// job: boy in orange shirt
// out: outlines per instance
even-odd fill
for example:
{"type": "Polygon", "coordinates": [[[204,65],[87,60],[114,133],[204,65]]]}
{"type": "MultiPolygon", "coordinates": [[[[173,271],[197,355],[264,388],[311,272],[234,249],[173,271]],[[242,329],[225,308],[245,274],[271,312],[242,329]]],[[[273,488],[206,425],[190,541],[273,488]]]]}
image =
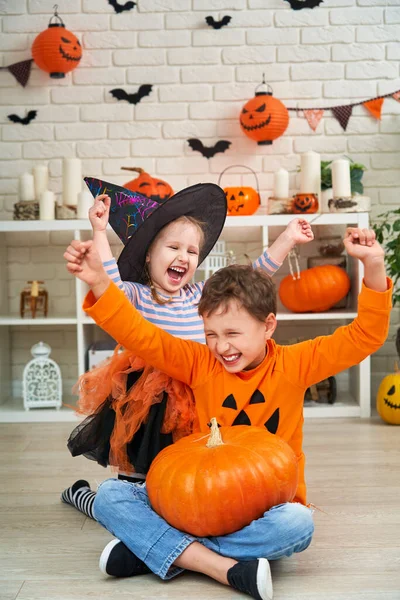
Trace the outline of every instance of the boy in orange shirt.
{"type": "Polygon", "coordinates": [[[125,577],[150,571],[167,580],[185,569],[202,572],[259,600],[271,600],[272,584],[268,561],[302,551],[310,544],[314,528],[311,512],[307,507],[302,440],[304,392],[309,386],[356,364],[378,349],[387,337],[390,316],[392,283],[386,277],[383,252],[372,231],[348,228],[344,241],[347,253],[364,263],[364,281],[359,298],[358,315],[351,324],[339,328],[332,334],[290,346],[280,346],[271,339],[276,327],[276,292],[270,277],[248,266],[233,265],[220,270],[207,281],[199,306],[199,313],[204,319],[207,346],[173,337],[145,320],[105,274],[101,261],[90,241],[79,244],[80,258],[67,250],[68,270],[92,287],[84,302],[84,310],[109,334],[148,363],[190,386],[194,394],[200,431],[207,432],[210,418],[215,416],[220,425],[229,426],[240,424],[263,426],[289,443],[298,458],[299,482],[294,502],[275,507],[240,531],[225,536],[197,539],[170,526],[151,509],[145,486],[109,479],[100,486],[94,505],[95,518],[119,539],[112,542],[103,551],[99,567],[106,573],[125,577]]]}

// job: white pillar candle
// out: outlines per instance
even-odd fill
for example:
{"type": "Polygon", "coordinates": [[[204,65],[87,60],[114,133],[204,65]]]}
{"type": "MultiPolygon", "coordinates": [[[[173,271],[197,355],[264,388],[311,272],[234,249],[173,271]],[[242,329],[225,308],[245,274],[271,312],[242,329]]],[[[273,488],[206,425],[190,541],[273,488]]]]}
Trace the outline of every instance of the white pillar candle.
{"type": "Polygon", "coordinates": [[[309,151],[301,155],[301,166],[300,189],[300,193],[316,193],[320,198],[321,176],[321,165],[320,156],[317,152],[309,151]]]}
{"type": "Polygon", "coordinates": [[[333,198],[340,198],[351,197],[350,168],[350,162],[345,159],[339,159],[332,162],[331,168],[332,174],[332,180],[333,198]]]}
{"type": "Polygon", "coordinates": [[[88,219],[88,214],[89,210],[94,203],[94,199],[90,191],[87,189],[82,191],[78,194],[78,198],[77,219],[88,219]]]}
{"type": "Polygon", "coordinates": [[[38,201],[40,198],[42,193],[48,189],[48,181],[49,177],[48,168],[45,164],[40,164],[33,167],[33,172],[35,192],[35,197],[38,201]]]}
{"type": "Polygon", "coordinates": [[[78,196],[82,187],[82,178],[81,161],[77,158],[64,158],[63,163],[63,205],[77,206],[78,196]]]}
{"type": "Polygon", "coordinates": [[[281,167],[274,175],[274,198],[289,198],[289,175],[288,171],[281,167]]]}
{"type": "Polygon", "coordinates": [[[55,220],[55,196],[53,192],[48,190],[42,191],[39,201],[39,216],[40,220],[55,220]]]}
{"type": "Polygon", "coordinates": [[[29,173],[24,173],[20,176],[19,183],[19,197],[21,201],[33,201],[37,198],[35,196],[34,179],[33,175],[29,173]]]}

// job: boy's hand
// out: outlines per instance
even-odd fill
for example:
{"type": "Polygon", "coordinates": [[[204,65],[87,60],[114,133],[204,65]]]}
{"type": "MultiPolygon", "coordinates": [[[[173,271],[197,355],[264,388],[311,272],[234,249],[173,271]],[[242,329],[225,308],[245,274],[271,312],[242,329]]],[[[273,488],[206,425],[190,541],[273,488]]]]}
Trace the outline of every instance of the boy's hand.
{"type": "Polygon", "coordinates": [[[67,248],[66,252],[63,255],[67,262],[67,270],[92,288],[93,292],[98,291],[94,294],[98,297],[107,289],[110,281],[104,270],[100,257],[91,240],[85,242],[73,240],[67,248]]]}
{"type": "Polygon", "coordinates": [[[314,235],[312,231],[311,226],[307,220],[300,218],[295,218],[289,223],[284,232],[293,242],[293,246],[297,244],[304,244],[309,242],[314,239],[314,235]]]}
{"type": "Polygon", "coordinates": [[[376,261],[384,259],[384,250],[376,240],[375,233],[373,230],[350,227],[346,229],[346,233],[343,241],[347,252],[351,256],[357,258],[363,262],[368,261],[376,261]]]}
{"type": "Polygon", "coordinates": [[[111,201],[110,197],[106,194],[101,194],[96,197],[93,205],[89,210],[89,219],[93,229],[93,231],[105,231],[109,220],[109,213],[110,209],[111,201]]]}

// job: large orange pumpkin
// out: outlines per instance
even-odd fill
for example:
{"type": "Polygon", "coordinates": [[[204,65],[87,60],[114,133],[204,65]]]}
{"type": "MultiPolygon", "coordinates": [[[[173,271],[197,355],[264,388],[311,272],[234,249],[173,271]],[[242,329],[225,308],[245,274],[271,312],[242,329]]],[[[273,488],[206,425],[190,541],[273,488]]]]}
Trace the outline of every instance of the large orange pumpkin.
{"type": "Polygon", "coordinates": [[[279,437],[268,432],[265,428],[249,426],[218,427],[216,419],[212,419],[211,436],[205,436],[203,432],[190,435],[161,451],[151,465],[146,482],[149,498],[153,509],[175,528],[197,536],[207,536],[224,535],[241,529],[273,506],[290,501],[294,498],[298,479],[297,459],[289,445],[279,437]]]}
{"type": "Polygon", "coordinates": [[[139,176],[132,180],[124,184],[124,187],[132,191],[140,193],[140,194],[157,202],[163,201],[171,197],[174,193],[172,187],[166,182],[160,179],[153,178],[141,168],[131,167],[123,167],[120,169],[132,171],[139,173],[139,176]]]}
{"type": "Polygon", "coordinates": [[[351,285],[349,276],[343,268],[332,265],[322,265],[301,271],[296,279],[294,275],[289,275],[282,280],[279,289],[279,296],[282,303],[287,309],[295,313],[310,312],[323,312],[328,310],[348,294],[351,285]]]}
{"type": "Polygon", "coordinates": [[[241,112],[240,119],[240,126],[245,135],[254,140],[260,145],[270,145],[273,141],[284,133],[289,123],[289,114],[287,109],[282,102],[273,96],[271,91],[256,91],[255,96],[245,104],[241,112]]]}
{"type": "Polygon", "coordinates": [[[56,11],[54,17],[60,20],[52,24],[51,19],[47,29],[39,34],[35,39],[32,46],[32,56],[34,61],[40,69],[50,74],[50,78],[64,78],[66,73],[76,68],[81,60],[82,54],[82,50],[81,45],[77,37],[70,31],[66,29],[64,24],[56,11]]]}

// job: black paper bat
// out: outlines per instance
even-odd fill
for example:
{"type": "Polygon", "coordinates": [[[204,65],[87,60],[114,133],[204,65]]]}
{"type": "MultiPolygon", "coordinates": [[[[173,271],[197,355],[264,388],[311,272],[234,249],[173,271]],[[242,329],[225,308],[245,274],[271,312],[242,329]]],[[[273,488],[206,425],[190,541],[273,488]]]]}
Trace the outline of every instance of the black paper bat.
{"type": "Polygon", "coordinates": [[[225,26],[228,25],[231,20],[231,16],[226,15],[219,21],[215,21],[213,17],[208,15],[205,19],[208,25],[214,28],[215,29],[220,29],[225,26]]]}
{"type": "Polygon", "coordinates": [[[124,4],[119,4],[117,0],[108,0],[108,2],[114,9],[117,14],[122,13],[120,12],[128,11],[132,9],[136,6],[136,3],[132,1],[129,1],[124,4]]]}
{"type": "Polygon", "coordinates": [[[144,84],[139,87],[137,92],[132,94],[128,94],[127,92],[122,89],[117,88],[117,89],[110,90],[111,95],[118,100],[124,100],[132,104],[138,104],[142,98],[147,96],[151,93],[152,89],[152,85],[148,84],[144,84]]]}
{"type": "Polygon", "coordinates": [[[37,113],[38,112],[34,110],[30,110],[25,117],[22,118],[15,114],[8,115],[8,119],[13,122],[15,123],[19,123],[23,125],[28,125],[32,120],[36,118],[37,113]]]}
{"type": "Polygon", "coordinates": [[[319,6],[323,1],[324,0],[283,0],[289,2],[292,9],[295,10],[300,10],[304,8],[308,8],[312,9],[315,7],[319,6]]]}
{"type": "Polygon", "coordinates": [[[215,145],[210,147],[204,146],[202,142],[198,139],[192,138],[187,140],[191,148],[195,151],[199,152],[208,159],[212,157],[218,153],[222,153],[230,147],[231,143],[230,141],[223,140],[219,140],[215,145]]]}

